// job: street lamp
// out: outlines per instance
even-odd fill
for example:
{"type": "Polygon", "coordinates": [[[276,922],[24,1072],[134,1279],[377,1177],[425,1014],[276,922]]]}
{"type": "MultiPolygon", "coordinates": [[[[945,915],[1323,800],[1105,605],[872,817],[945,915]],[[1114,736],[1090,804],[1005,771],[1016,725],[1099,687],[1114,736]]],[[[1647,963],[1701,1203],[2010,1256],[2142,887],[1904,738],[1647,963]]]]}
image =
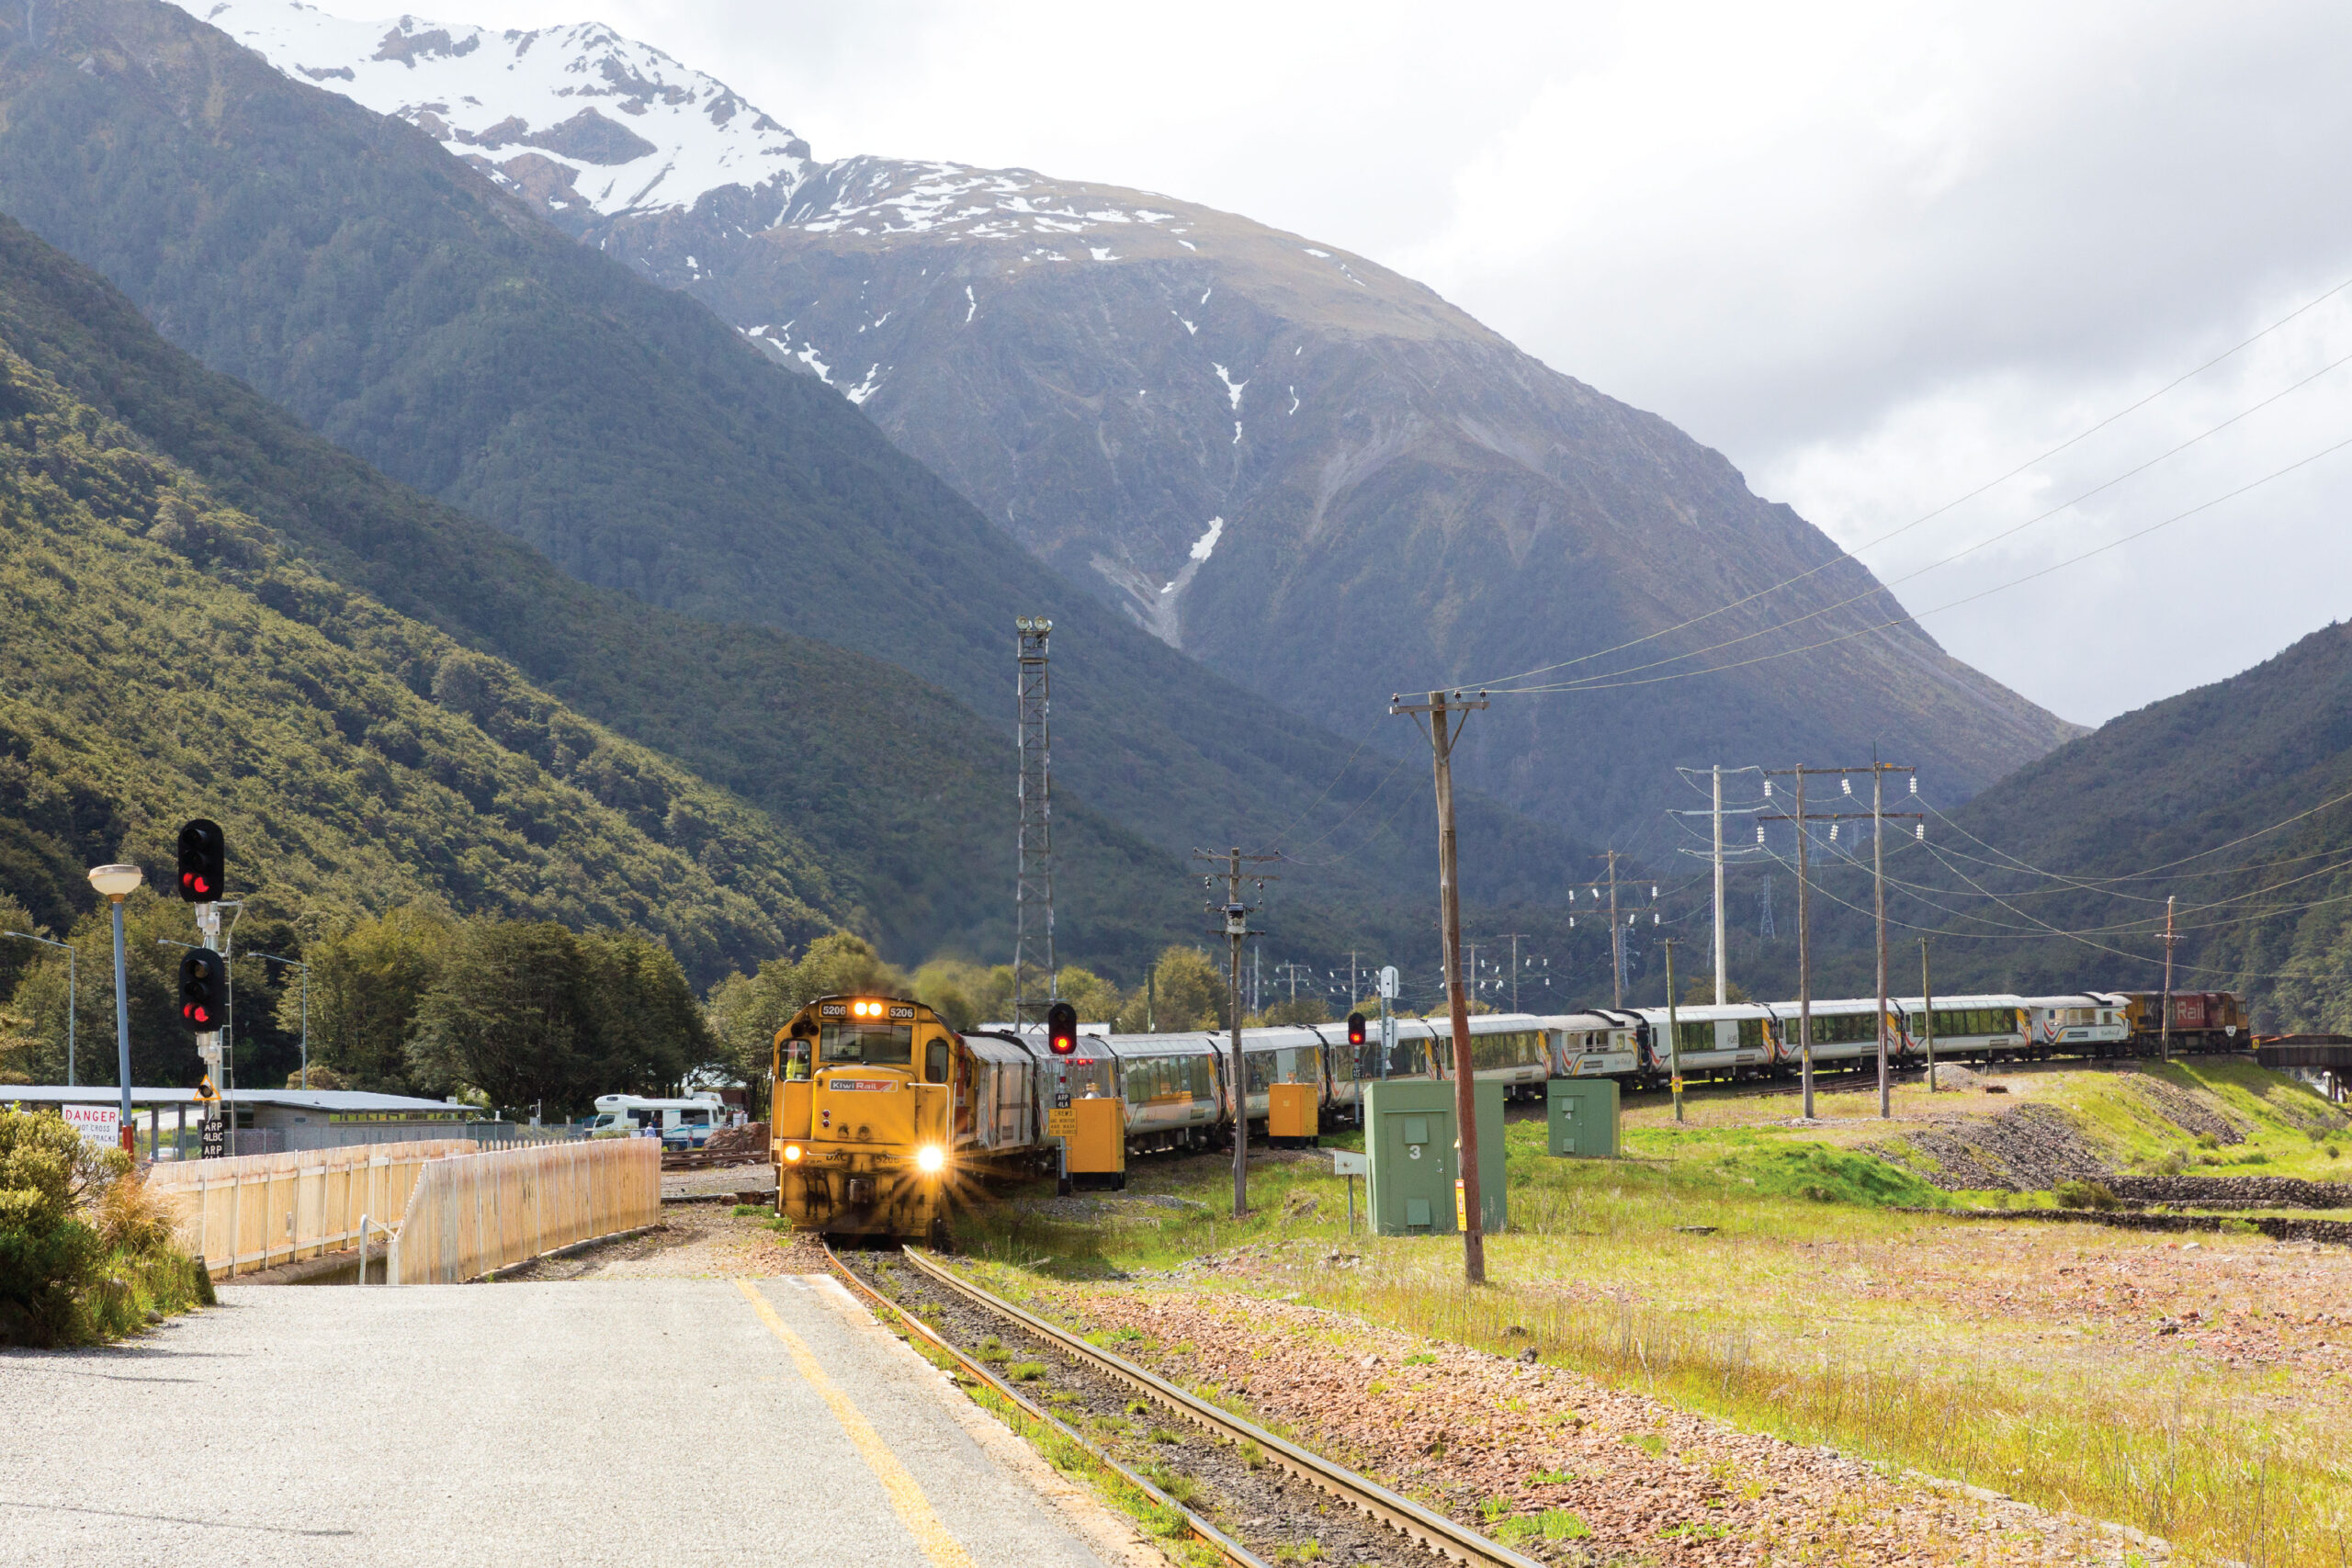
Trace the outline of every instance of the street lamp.
{"type": "Polygon", "coordinates": [[[93,868],[87,874],[94,888],[111,902],[114,947],[114,969],[118,1034],[120,1102],[119,1133],[124,1152],[132,1153],[135,1127],[131,1107],[130,1057],[128,1021],[123,900],[143,882],[143,874],[137,865],[111,864],[93,868]]]}
{"type": "Polygon", "coordinates": [[[69,1025],[67,1078],[68,1087],[75,1087],[75,1002],[77,985],[77,952],[70,943],[43,937],[29,932],[7,931],[3,934],[29,940],[65,950],[69,961],[69,1025]]]}

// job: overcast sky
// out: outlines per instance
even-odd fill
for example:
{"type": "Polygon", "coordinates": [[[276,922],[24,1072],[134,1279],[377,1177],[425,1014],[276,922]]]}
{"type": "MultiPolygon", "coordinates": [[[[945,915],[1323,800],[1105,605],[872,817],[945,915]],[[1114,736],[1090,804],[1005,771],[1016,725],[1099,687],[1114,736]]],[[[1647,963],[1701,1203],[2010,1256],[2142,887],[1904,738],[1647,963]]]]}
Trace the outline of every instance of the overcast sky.
{"type": "MultiPolygon", "coordinates": [[[[2352,10],[2324,5],[1483,6],[1190,3],[1180,6],[747,0],[476,0],[419,14],[499,27],[598,18],[717,76],[808,138],[820,159],[865,152],[1023,167],[1180,195],[1345,246],[1427,282],[1558,369],[1669,418],[1852,548],[1915,521],[2112,414],[2352,277],[2352,10]]],[[[2344,615],[2352,574],[2352,447],[2103,554],[1938,615],[1926,613],[2141,531],[2352,436],[2352,365],[2330,372],[2137,476],[1948,566],[1931,563],[2085,493],[2352,354],[2350,289],[2052,461],[1861,554],[1951,650],[2067,717],[2089,723],[2241,669],[2344,615]]]]}

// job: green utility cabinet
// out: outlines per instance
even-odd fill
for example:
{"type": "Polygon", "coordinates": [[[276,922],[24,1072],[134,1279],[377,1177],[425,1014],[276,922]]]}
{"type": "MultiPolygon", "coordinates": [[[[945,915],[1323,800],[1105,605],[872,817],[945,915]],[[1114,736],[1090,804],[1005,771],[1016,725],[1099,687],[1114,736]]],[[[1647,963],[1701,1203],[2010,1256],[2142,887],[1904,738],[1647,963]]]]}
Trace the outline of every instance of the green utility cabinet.
{"type": "MultiPolygon", "coordinates": [[[[1374,1232],[1380,1235],[1448,1235],[1456,1233],[1455,1182],[1459,1173],[1453,1082],[1414,1077],[1364,1083],[1366,1154],[1369,1157],[1368,1201],[1374,1232]]],[[[1475,1083],[1483,1229],[1491,1234],[1506,1229],[1508,1213],[1504,1141],[1504,1090],[1500,1083],[1475,1083]]]]}
{"type": "Polygon", "coordinates": [[[1619,1087],[1613,1079],[1553,1077],[1547,1083],[1549,1152],[1554,1156],[1615,1158],[1620,1155],[1619,1087]]]}

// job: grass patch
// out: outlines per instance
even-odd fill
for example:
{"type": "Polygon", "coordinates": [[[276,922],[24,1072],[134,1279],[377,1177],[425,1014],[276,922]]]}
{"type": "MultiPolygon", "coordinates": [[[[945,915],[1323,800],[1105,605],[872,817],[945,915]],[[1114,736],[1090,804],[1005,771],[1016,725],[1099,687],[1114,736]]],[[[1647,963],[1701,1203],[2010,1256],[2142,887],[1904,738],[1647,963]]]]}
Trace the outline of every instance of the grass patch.
{"type": "Polygon", "coordinates": [[[1006,1375],[1009,1381],[1016,1382],[1032,1382],[1043,1378],[1046,1371],[1045,1364],[1037,1361],[1024,1361],[1012,1364],[1006,1369],[1006,1375]]]}
{"type": "MultiPolygon", "coordinates": [[[[1363,1317],[1419,1337],[1503,1355],[1540,1344],[1546,1359],[1751,1428],[1980,1484],[2039,1504],[2116,1519],[2174,1540],[2193,1554],[2301,1568],[2352,1562],[2352,1400],[2290,1383],[2276,1370],[2165,1357],[2124,1325],[2083,1336],[1997,1303],[1993,1287],[1939,1302],[1904,1294],[1909,1270],[1976,1256],[1958,1237],[1985,1235],[2044,1260],[2085,1253],[2109,1276],[2151,1240],[2076,1226],[1968,1227],[1905,1209],[1995,1202],[1995,1194],[1946,1194],[1861,1146],[1886,1141],[1872,1084],[1860,1077],[1822,1086],[1823,1126],[1794,1126],[1795,1096],[1692,1097],[1689,1122],[1672,1123],[1659,1096],[1631,1100],[1621,1161],[1551,1160],[1540,1121],[1513,1121],[1506,1132],[1512,1229],[1487,1241],[1491,1287],[1473,1292],[1459,1284],[1459,1245],[1446,1239],[1345,1237],[1340,1184],[1318,1162],[1252,1165],[1250,1220],[1238,1224],[1221,1212],[1230,1168],[1219,1159],[1139,1163],[1132,1187],[1194,1199],[1203,1208],[1123,1210],[1092,1225],[1066,1225],[1009,1208],[982,1219],[972,1249],[996,1259],[1015,1293],[1048,1280],[1187,1265],[1204,1288],[1255,1289],[1363,1317]],[[1342,1245],[1359,1260],[1341,1269],[1327,1260],[1342,1245]],[[1253,1252],[1239,1270],[1224,1261],[1239,1246],[1253,1252]],[[1291,1194],[1322,1196],[1314,1213],[1291,1194]]],[[[2200,1146],[2124,1068],[2002,1067],[2018,1094],[1992,1103],[1898,1085],[1897,1113],[1981,1111],[2028,1101],[2060,1109],[2110,1164],[2344,1178],[2345,1116],[2300,1086],[2246,1064],[2196,1061],[2154,1069],[2155,1077],[2229,1115],[2245,1141],[2200,1146]]],[[[2004,1206],[2047,1208],[2086,1193],[2003,1194],[2004,1206]]]]}

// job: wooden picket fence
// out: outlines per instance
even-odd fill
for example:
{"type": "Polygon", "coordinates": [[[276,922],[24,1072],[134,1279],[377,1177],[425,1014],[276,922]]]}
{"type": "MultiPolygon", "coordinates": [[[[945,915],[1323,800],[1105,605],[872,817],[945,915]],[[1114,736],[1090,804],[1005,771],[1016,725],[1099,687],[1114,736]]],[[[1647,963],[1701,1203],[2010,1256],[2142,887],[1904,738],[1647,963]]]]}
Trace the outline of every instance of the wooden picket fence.
{"type": "Polygon", "coordinates": [[[204,1259],[216,1280],[357,1245],[363,1215],[376,1235],[407,1208],[421,1172],[433,1163],[470,1156],[476,1145],[468,1138],[366,1145],[182,1162],[161,1162],[148,1168],[148,1186],[170,1204],[177,1218],[177,1239],[183,1249],[204,1259]]]}
{"type": "Polygon", "coordinates": [[[436,1160],[421,1167],[390,1247],[387,1280],[393,1284],[460,1282],[564,1246],[660,1223],[660,1143],[650,1138],[612,1138],[514,1148],[436,1160]]]}

